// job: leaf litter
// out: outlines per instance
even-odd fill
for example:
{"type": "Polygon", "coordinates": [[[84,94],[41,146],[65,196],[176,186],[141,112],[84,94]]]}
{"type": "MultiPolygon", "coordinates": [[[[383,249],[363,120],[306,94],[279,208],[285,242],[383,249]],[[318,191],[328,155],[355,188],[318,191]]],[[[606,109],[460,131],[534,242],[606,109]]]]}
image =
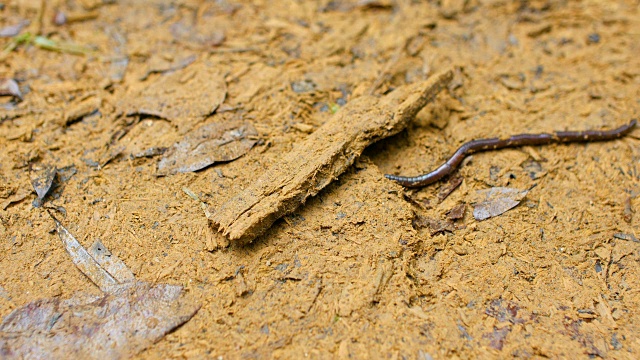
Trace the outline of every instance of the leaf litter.
{"type": "Polygon", "coordinates": [[[119,103],[120,112],[128,116],[150,116],[170,121],[172,125],[162,127],[146,125],[140,128],[136,135],[132,136],[128,145],[112,146],[140,123],[139,118],[115,132],[100,163],[102,166],[127,150],[131,158],[151,157],[164,154],[158,165],[158,175],[162,176],[171,174],[201,170],[215,163],[231,161],[243,155],[257,143],[257,132],[250,122],[236,120],[204,124],[194,129],[203,119],[214,113],[225,100],[227,90],[224,78],[216,69],[201,63],[196,63],[196,57],[192,55],[174,62],[150,67],[140,79],[145,80],[153,74],[160,74],[152,80],[140,82],[132,87],[131,94],[119,103]],[[170,136],[171,127],[178,128],[178,134],[188,133],[183,139],[174,143],[166,141],[167,137],[157,136],[159,131],[170,136]],[[189,88],[186,92],[175,91],[180,88],[189,88]]]}
{"type": "Polygon", "coordinates": [[[0,78],[0,96],[12,96],[22,100],[23,96],[17,83],[14,79],[6,78],[0,78]]]}
{"type": "Polygon", "coordinates": [[[474,207],[473,214],[475,219],[479,221],[500,215],[518,205],[522,199],[526,196],[530,189],[522,190],[504,187],[495,187],[488,189],[477,190],[477,201],[474,207]]]}
{"type": "Polygon", "coordinates": [[[57,167],[50,165],[35,165],[31,167],[30,172],[31,181],[32,185],[35,190],[38,197],[41,201],[47,195],[52,187],[55,177],[57,173],[57,167]]]}
{"type": "MultiPolygon", "coordinates": [[[[17,79],[28,101],[13,105],[14,99],[2,97],[8,111],[1,112],[4,168],[9,186],[35,195],[15,156],[29,149],[77,165],[81,178],[71,184],[75,195],[61,200],[71,217],[87,225],[86,233],[106,224],[126,236],[145,245],[133,247],[125,259],[140,263],[167,255],[171,261],[137,270],[151,279],[181,258],[193,265],[171,276],[181,283],[201,278],[207,288],[199,297],[210,306],[198,319],[144,353],[140,358],[201,357],[291,357],[307,348],[322,358],[382,354],[410,358],[455,352],[462,357],[498,357],[483,334],[506,326],[483,311],[501,283],[500,299],[519,302],[529,313],[543,311],[527,326],[515,325],[504,342],[503,354],[580,357],[593,353],[593,344],[614,357],[637,352],[633,324],[638,322],[637,293],[628,290],[638,277],[637,254],[625,257],[619,266],[608,267],[611,250],[639,244],[609,237],[615,231],[632,234],[639,217],[622,220],[621,199],[636,192],[637,176],[633,163],[638,135],[612,146],[559,146],[552,149],[522,149],[554,175],[540,191],[539,206],[525,209],[528,215],[515,222],[504,215],[429,241],[411,229],[411,207],[400,200],[397,186],[379,178],[384,171],[422,168],[433,161],[428,158],[473,135],[508,134],[517,129],[545,130],[612,125],[619,117],[637,113],[634,82],[638,61],[629,47],[638,13],[606,8],[602,2],[552,4],[533,1],[517,8],[504,3],[489,7],[460,1],[393,3],[393,9],[356,9],[346,13],[324,12],[304,2],[278,3],[266,8],[244,2],[233,16],[220,11],[225,1],[178,7],[164,2],[119,2],[99,8],[99,20],[53,29],[55,36],[100,46],[100,57],[74,57],[24,46],[6,59],[6,75],[17,79]],[[460,99],[464,112],[440,106],[417,115],[414,128],[382,146],[387,151],[366,153],[381,170],[349,172],[291,215],[301,222],[280,222],[257,246],[205,253],[200,232],[207,222],[188,215],[200,210],[195,205],[182,208],[174,195],[188,185],[216,209],[261,168],[309,136],[297,131],[281,133],[293,120],[319,129],[330,114],[311,107],[313,102],[334,103],[340,94],[333,86],[303,95],[293,93],[287,85],[304,73],[321,72],[330,67],[341,68],[343,76],[328,76],[328,81],[344,83],[356,99],[381,74],[380,94],[443,68],[453,62],[466,67],[452,96],[460,99]],[[228,39],[221,50],[197,55],[226,73],[232,111],[246,113],[270,147],[248,153],[250,160],[217,166],[232,178],[225,178],[210,171],[154,180],[151,160],[119,161],[98,173],[80,160],[98,153],[82,151],[101,145],[114,124],[109,116],[93,117],[64,132],[45,126],[92,90],[103,99],[104,114],[133,91],[149,60],[159,50],[176,54],[196,48],[172,39],[166,27],[177,20],[189,23],[207,35],[212,27],[226,30],[228,39]],[[328,324],[325,309],[336,308],[343,288],[359,276],[371,280],[380,257],[393,264],[393,277],[374,303],[362,296],[363,307],[328,324]],[[372,205],[359,218],[363,223],[349,223],[332,235],[337,209],[353,204],[354,198],[372,205]],[[596,313],[584,321],[582,312],[594,296],[605,298],[620,326],[612,330],[596,313]],[[502,74],[523,74],[523,90],[509,90],[498,82],[502,74]],[[108,61],[117,42],[96,29],[112,28],[124,35],[123,51],[108,61]],[[320,275],[325,287],[313,302],[299,295],[313,294],[307,280],[320,275]],[[72,89],[57,97],[39,92],[44,83],[63,81],[56,89],[72,89]],[[294,261],[301,263],[294,278],[278,276],[280,264],[294,268],[294,261]],[[515,238],[531,239],[533,246],[495,242],[497,237],[515,238]],[[534,39],[526,35],[533,29],[552,24],[551,32],[534,39]],[[243,280],[218,281],[244,264],[243,280]],[[568,248],[572,256],[555,255],[561,266],[549,266],[551,252],[568,248]],[[593,13],[605,15],[606,26],[593,26],[593,13]],[[475,248],[472,256],[458,254],[457,244],[475,248]],[[478,40],[468,47],[469,39],[450,34],[472,32],[478,40]],[[307,101],[301,113],[282,106],[307,101]],[[303,336],[308,330],[327,328],[323,336],[303,336]],[[577,213],[582,221],[577,236],[571,222],[577,213]],[[114,64],[122,84],[109,82],[114,64]],[[608,255],[593,264],[593,248],[608,255]],[[596,65],[589,61],[594,51],[605,54],[596,65]],[[117,216],[107,219],[110,203],[117,204],[117,216]],[[577,26],[562,27],[565,18],[576,19],[577,26]],[[596,30],[601,38],[599,44],[587,42],[596,30]],[[236,288],[249,289],[249,294],[236,299],[236,288]],[[174,235],[170,242],[156,240],[155,235],[174,235]],[[165,217],[174,221],[169,229],[161,227],[165,217]],[[269,27],[275,20],[288,25],[281,28],[269,27]],[[291,316],[303,308],[304,319],[291,316]],[[407,339],[404,343],[378,339],[407,339]],[[393,63],[396,48],[401,56],[393,63]],[[129,11],[143,6],[144,12],[129,11]]],[[[42,270],[61,262],[37,259],[51,249],[47,225],[39,226],[38,212],[25,202],[0,213],[0,232],[5,237],[0,300],[4,317],[15,307],[33,300],[34,291],[54,295],[48,284],[66,284],[68,294],[83,288],[83,278],[66,281],[64,272],[42,270]]],[[[479,165],[462,170],[473,183],[463,184],[465,193],[484,183],[527,189],[530,169],[518,165],[527,154],[509,151],[491,156],[476,156],[479,165]],[[516,175],[517,179],[489,179],[485,168],[490,164],[506,170],[498,176],[516,175]]],[[[419,199],[432,199],[430,213],[441,215],[455,199],[438,204],[437,186],[418,192],[419,199]]],[[[10,2],[3,13],[34,13],[26,4],[40,1],[10,2]]],[[[96,7],[113,1],[79,1],[96,7]]],[[[146,119],[175,129],[180,124],[146,119]]],[[[145,85],[166,76],[152,73],[145,85]]],[[[165,135],[166,147],[181,139],[165,135]]],[[[349,292],[358,301],[361,290],[349,292]]]]}
{"type": "Polygon", "coordinates": [[[131,357],[161,339],[165,335],[190,319],[197,311],[199,307],[189,300],[184,298],[180,286],[165,284],[152,284],[144,282],[130,282],[116,287],[110,292],[95,296],[78,293],[72,297],[64,300],[57,298],[37,300],[15,310],[4,318],[0,326],[0,357],[5,359],[18,358],[62,359],[118,359],[131,357]]]}
{"type": "Polygon", "coordinates": [[[58,234],[75,265],[95,284],[104,292],[100,295],[91,295],[80,292],[68,299],[53,298],[36,300],[17,309],[6,316],[0,324],[0,357],[8,359],[19,358],[63,359],[71,358],[108,359],[128,358],[145,349],[193,317],[200,307],[196,301],[184,293],[181,286],[166,284],[153,284],[136,280],[132,272],[98,240],[87,251],[53,214],[49,213],[55,224],[58,234]]]}
{"type": "Polygon", "coordinates": [[[216,122],[203,125],[187,134],[182,141],[177,142],[165,152],[164,157],[158,162],[158,175],[165,175],[197,171],[205,168],[215,163],[232,161],[243,155],[257,143],[257,131],[250,122],[242,121],[231,121],[227,122],[216,122]]]}

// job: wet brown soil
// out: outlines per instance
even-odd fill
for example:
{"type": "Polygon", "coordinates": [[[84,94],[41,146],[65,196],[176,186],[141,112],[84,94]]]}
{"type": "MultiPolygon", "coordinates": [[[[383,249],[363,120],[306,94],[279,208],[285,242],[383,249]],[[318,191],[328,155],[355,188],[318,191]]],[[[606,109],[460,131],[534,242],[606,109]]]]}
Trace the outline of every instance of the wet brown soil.
{"type": "MultiPolygon", "coordinates": [[[[611,142],[508,149],[471,156],[456,173],[464,181],[446,197],[441,195],[449,179],[419,190],[407,190],[383,177],[384,173],[415,175],[433,170],[463,143],[472,139],[564,130],[613,129],[638,116],[640,104],[640,14],[638,1],[497,1],[493,0],[389,1],[131,1],[77,0],[46,2],[24,0],[1,4],[0,29],[31,21],[21,32],[32,31],[35,36],[2,55],[0,78],[16,80],[23,98],[0,95],[0,317],[37,298],[68,298],[80,291],[99,292],[69,259],[44,208],[50,208],[87,248],[96,238],[127,264],[139,280],[181,285],[203,305],[193,319],[137,356],[141,358],[421,358],[636,358],[640,356],[640,240],[640,130],[611,142]],[[400,133],[369,146],[351,167],[294,212],[285,216],[249,245],[230,241],[212,227],[200,203],[186,193],[190,190],[205,203],[209,215],[246,188],[352,101],[365,96],[383,97],[404,85],[420,82],[449,67],[457,68],[453,82],[400,133]],[[200,172],[158,174],[163,151],[208,125],[232,130],[247,122],[252,130],[200,172]],[[518,206],[499,216],[477,222],[472,213],[477,191],[496,187],[531,189],[518,206]],[[53,188],[41,202],[31,184],[34,171],[45,164],[59,169],[53,188]],[[52,52],[34,40],[36,34],[59,45],[52,52]],[[70,54],[69,43],[80,47],[81,54],[70,54]]],[[[16,38],[0,38],[3,48],[16,38]]]]}

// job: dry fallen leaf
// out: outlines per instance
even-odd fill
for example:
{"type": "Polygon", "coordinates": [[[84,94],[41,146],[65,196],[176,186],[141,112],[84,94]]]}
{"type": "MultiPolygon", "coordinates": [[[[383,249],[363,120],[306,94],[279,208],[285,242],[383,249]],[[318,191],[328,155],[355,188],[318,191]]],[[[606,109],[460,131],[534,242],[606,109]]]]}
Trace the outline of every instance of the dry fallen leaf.
{"type": "Polygon", "coordinates": [[[5,317],[0,324],[0,358],[60,359],[113,359],[128,358],[138,353],[193,317],[200,307],[196,301],[183,293],[181,286],[165,284],[153,284],[136,281],[133,274],[119,258],[111,253],[98,239],[88,252],[63,225],[50,212],[58,233],[75,265],[104,292],[101,296],[78,293],[66,300],[58,298],[36,300],[15,310],[5,317]]]}
{"type": "Polygon", "coordinates": [[[512,188],[500,187],[496,187],[477,191],[478,199],[474,206],[473,215],[476,220],[483,220],[500,215],[518,205],[523,198],[525,197],[529,190],[521,190],[512,188]]]}
{"type": "Polygon", "coordinates": [[[63,359],[113,359],[128,358],[140,352],[195,315],[200,307],[193,301],[185,297],[180,286],[164,284],[154,285],[142,282],[134,282],[115,286],[111,292],[96,296],[77,294],[71,298],[64,300],[57,298],[37,300],[15,310],[4,318],[0,326],[0,358],[63,359]]]}
{"type": "Polygon", "coordinates": [[[0,96],[13,96],[22,99],[22,94],[16,81],[12,79],[6,79],[0,78],[0,96]]]}
{"type": "Polygon", "coordinates": [[[257,132],[251,123],[236,121],[234,122],[214,123],[206,124],[191,132],[182,140],[168,150],[158,164],[158,175],[164,175],[188,172],[200,170],[217,162],[233,161],[243,155],[255,145],[257,132]]]}
{"type": "Polygon", "coordinates": [[[31,167],[30,172],[31,182],[36,192],[39,199],[43,199],[51,189],[57,170],[56,166],[45,165],[43,166],[35,166],[31,167]]]}
{"type": "Polygon", "coordinates": [[[102,243],[98,238],[88,250],[89,255],[107,272],[118,282],[122,283],[135,281],[135,276],[122,260],[112,254],[102,243]]]}
{"type": "Polygon", "coordinates": [[[61,222],[50,213],[49,214],[55,222],[57,232],[64,245],[66,250],[71,257],[74,264],[95,284],[102,290],[105,291],[118,283],[113,277],[113,276],[100,266],[100,265],[65,227],[61,223],[61,222]]]}

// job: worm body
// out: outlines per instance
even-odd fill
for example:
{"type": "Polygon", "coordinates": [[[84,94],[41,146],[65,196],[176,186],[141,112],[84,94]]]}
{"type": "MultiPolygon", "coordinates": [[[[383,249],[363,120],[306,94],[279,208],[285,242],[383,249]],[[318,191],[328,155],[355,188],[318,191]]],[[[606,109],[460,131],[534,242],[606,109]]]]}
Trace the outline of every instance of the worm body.
{"type": "Polygon", "coordinates": [[[504,139],[494,138],[473,140],[464,144],[443,164],[432,172],[414,177],[408,177],[386,174],[385,177],[398,183],[403,186],[410,188],[422,187],[433,183],[452,173],[461,163],[466,156],[478,152],[531,145],[544,145],[558,143],[585,142],[606,141],[620,138],[628,134],[637,124],[637,120],[633,119],[630,123],[615,129],[604,131],[589,130],[587,131],[559,131],[552,134],[545,133],[539,134],[520,134],[504,139]]]}

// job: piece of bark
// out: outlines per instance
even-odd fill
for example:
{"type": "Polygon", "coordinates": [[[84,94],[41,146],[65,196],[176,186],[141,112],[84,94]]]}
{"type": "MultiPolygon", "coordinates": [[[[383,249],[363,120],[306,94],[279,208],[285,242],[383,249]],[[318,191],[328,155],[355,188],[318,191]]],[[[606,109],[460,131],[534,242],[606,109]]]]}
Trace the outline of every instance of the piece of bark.
{"type": "Polygon", "coordinates": [[[323,125],[267,171],[256,181],[243,191],[226,202],[212,217],[213,225],[231,240],[250,241],[263,233],[280,217],[293,211],[310,197],[315,195],[349,167],[367,146],[381,139],[395,134],[404,129],[409,121],[444,88],[448,85],[453,77],[453,70],[449,69],[433,76],[425,82],[400,87],[384,97],[362,96],[351,101],[323,125]]]}

